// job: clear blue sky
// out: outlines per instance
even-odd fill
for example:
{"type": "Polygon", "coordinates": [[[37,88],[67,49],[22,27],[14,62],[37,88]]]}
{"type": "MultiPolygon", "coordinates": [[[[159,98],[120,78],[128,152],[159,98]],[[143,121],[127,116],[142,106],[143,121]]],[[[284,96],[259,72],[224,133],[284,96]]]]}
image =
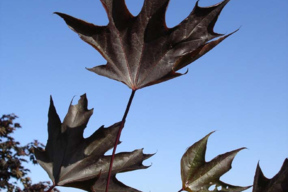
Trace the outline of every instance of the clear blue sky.
{"type": "MultiPolygon", "coordinates": [[[[240,27],[240,31],[227,39],[203,57],[188,66],[189,74],[158,85],[139,90],[136,94],[121,138],[122,142],[117,151],[130,151],[144,147],[144,153],[158,153],[144,163],[147,165],[154,164],[148,169],[118,175],[119,180],[142,191],[175,192],[181,188],[180,167],[180,160],[187,147],[191,145],[213,130],[218,130],[209,139],[206,160],[210,160],[219,154],[242,147],[249,148],[239,153],[232,164],[233,168],[221,178],[224,182],[243,186],[252,184],[258,160],[266,177],[272,177],[278,172],[284,160],[288,155],[288,78],[288,1],[283,0],[267,1],[232,0],[224,9],[215,28],[216,33],[229,33],[240,27]]],[[[36,139],[46,144],[47,138],[47,115],[50,95],[52,95],[59,115],[63,121],[73,95],[75,104],[81,94],[87,93],[90,108],[94,108],[94,113],[85,132],[86,137],[102,125],[108,126],[121,120],[130,92],[125,85],[89,72],[84,68],[106,63],[99,53],[83,41],[69,29],[61,18],[51,13],[56,11],[65,13],[99,25],[107,25],[108,19],[99,0],[82,1],[78,0],[45,1],[33,0],[25,1],[1,0],[0,7],[0,114],[15,113],[23,128],[14,135],[23,145],[36,139]]],[[[168,26],[172,27],[184,19],[191,12],[196,0],[171,0],[166,17],[168,26]]],[[[49,180],[48,176],[40,166],[29,166],[32,171],[31,176],[34,182],[49,180]]],[[[140,10],[144,0],[127,0],[127,5],[135,16],[140,10]]],[[[200,0],[200,6],[206,6],[219,2],[218,0],[200,0]]],[[[58,187],[64,192],[81,190],[58,187]]]]}

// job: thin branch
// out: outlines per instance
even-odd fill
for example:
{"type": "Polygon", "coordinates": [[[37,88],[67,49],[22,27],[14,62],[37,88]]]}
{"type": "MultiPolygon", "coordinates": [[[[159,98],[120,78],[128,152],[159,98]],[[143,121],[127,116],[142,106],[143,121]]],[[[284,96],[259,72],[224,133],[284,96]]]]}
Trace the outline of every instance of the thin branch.
{"type": "Polygon", "coordinates": [[[120,127],[118,131],[117,136],[115,141],[113,150],[111,159],[109,169],[107,180],[106,186],[106,190],[104,191],[108,192],[109,185],[111,176],[112,168],[114,159],[117,146],[119,142],[122,130],[124,127],[126,119],[127,116],[133,99],[135,94],[136,90],[132,90],[132,92],[130,96],[130,98],[127,105],[125,112],[122,119],[120,127]]]}

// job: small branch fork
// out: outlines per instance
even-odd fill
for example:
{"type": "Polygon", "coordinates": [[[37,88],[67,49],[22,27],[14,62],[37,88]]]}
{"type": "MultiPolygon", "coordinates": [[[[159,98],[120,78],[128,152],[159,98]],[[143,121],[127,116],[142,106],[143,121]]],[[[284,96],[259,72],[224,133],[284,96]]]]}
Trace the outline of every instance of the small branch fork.
{"type": "Polygon", "coordinates": [[[107,180],[106,186],[106,190],[104,191],[108,192],[109,185],[110,181],[112,168],[114,159],[117,146],[119,142],[122,130],[124,127],[126,119],[127,116],[133,99],[135,94],[136,90],[132,90],[132,92],[129,100],[124,114],[122,119],[120,127],[118,131],[116,140],[115,141],[113,150],[111,159],[109,169],[107,180]]]}

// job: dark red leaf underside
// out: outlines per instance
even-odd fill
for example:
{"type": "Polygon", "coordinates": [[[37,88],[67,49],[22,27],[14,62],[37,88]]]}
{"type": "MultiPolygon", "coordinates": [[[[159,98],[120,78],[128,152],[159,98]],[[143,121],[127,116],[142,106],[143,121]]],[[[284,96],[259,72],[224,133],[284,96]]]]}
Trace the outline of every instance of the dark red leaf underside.
{"type": "Polygon", "coordinates": [[[141,12],[135,17],[130,13],[125,4],[125,0],[101,0],[109,19],[109,24],[106,26],[97,26],[62,13],[56,13],[64,19],[68,26],[78,34],[80,38],[98,50],[107,61],[106,65],[102,65],[87,69],[98,74],[124,83],[132,89],[135,90],[171,79],[183,75],[175,72],[180,69],[199,58],[209,51],[231,34],[224,36],[213,31],[214,26],[223,8],[230,0],[225,0],[215,5],[208,7],[199,7],[197,2],[194,8],[187,18],[183,20],[180,24],[172,28],[167,28],[165,20],[165,13],[170,0],[145,0],[141,12]],[[221,36],[223,37],[215,41],[210,41],[221,36]]]}

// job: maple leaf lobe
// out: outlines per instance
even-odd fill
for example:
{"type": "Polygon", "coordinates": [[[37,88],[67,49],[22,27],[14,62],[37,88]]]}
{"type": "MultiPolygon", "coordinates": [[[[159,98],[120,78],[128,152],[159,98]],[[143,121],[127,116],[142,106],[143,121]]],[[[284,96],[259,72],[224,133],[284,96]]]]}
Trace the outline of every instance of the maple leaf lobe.
{"type": "Polygon", "coordinates": [[[137,16],[133,16],[129,11],[124,0],[101,0],[102,4],[106,11],[108,16],[109,22],[107,26],[98,26],[70,16],[62,13],[56,12],[56,14],[63,18],[69,27],[78,34],[80,38],[100,52],[100,53],[107,61],[106,65],[97,66],[88,70],[115,80],[122,82],[134,90],[169,80],[182,75],[176,71],[186,66],[199,58],[216,46],[231,34],[224,36],[213,31],[214,26],[222,10],[229,0],[225,0],[215,5],[208,7],[199,7],[198,1],[190,14],[178,25],[172,28],[166,26],[165,16],[169,0],[145,0],[141,11],[137,16]],[[216,37],[220,37],[219,39],[212,41],[216,37]]]}
{"type": "Polygon", "coordinates": [[[262,171],[258,162],[255,175],[254,178],[253,188],[253,192],[287,192],[288,190],[288,159],[286,158],[280,170],[274,177],[270,179],[266,178],[262,171]]]}

